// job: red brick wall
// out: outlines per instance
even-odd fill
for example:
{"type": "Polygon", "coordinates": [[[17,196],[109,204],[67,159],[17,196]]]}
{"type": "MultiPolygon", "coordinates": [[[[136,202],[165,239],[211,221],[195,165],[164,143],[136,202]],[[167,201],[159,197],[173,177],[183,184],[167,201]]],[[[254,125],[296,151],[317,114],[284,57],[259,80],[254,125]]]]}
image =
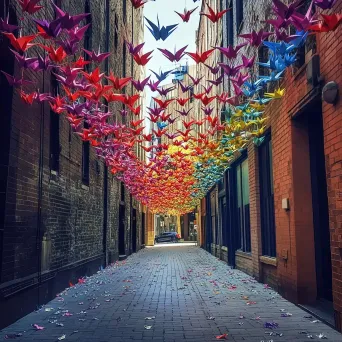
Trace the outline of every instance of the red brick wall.
{"type": "MultiPolygon", "coordinates": [[[[333,105],[323,102],[324,147],[325,145],[326,166],[329,208],[329,215],[331,239],[332,266],[333,276],[333,287],[334,307],[336,311],[336,323],[341,331],[342,321],[342,221],[342,194],[341,192],[342,186],[342,102],[340,98],[336,105],[333,105]]],[[[321,34],[318,43],[318,48],[321,58],[321,72],[324,77],[325,82],[334,81],[338,83],[341,95],[342,85],[342,47],[341,43],[342,37],[342,25],[334,32],[321,34]]],[[[333,9],[334,13],[342,13],[342,1],[339,0],[333,9]]]]}

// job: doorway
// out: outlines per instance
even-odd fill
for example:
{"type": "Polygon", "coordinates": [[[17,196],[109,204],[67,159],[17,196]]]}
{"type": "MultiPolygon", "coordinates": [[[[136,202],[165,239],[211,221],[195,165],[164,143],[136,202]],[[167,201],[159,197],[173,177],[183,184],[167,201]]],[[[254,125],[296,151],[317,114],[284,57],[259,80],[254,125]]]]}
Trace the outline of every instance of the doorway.
{"type": "Polygon", "coordinates": [[[125,206],[120,204],[119,209],[119,257],[122,256],[124,256],[126,254],[125,245],[125,206]]]}
{"type": "Polygon", "coordinates": [[[141,245],[145,245],[145,214],[146,213],[142,212],[142,217],[141,221],[142,219],[141,234],[141,245]]]}
{"type": "Polygon", "coordinates": [[[312,106],[308,112],[307,117],[309,141],[310,161],[310,165],[312,196],[313,219],[314,229],[315,251],[317,286],[317,298],[332,301],[332,273],[331,252],[330,241],[329,216],[325,164],[324,143],[322,109],[322,105],[320,101],[312,106]]]}
{"type": "Polygon", "coordinates": [[[137,249],[137,215],[137,211],[136,209],[132,209],[132,249],[133,253],[136,253],[137,249]]]}

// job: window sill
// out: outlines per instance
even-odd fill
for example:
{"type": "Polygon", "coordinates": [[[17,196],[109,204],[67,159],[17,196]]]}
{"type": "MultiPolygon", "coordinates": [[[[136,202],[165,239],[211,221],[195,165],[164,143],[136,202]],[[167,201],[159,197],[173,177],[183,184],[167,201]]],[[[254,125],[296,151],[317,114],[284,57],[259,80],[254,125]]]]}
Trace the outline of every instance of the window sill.
{"type": "Polygon", "coordinates": [[[240,257],[243,258],[247,259],[252,260],[252,254],[247,252],[244,252],[240,250],[237,250],[235,253],[235,255],[240,257]]]}
{"type": "Polygon", "coordinates": [[[87,190],[88,191],[89,190],[89,186],[84,184],[82,184],[81,187],[83,190],[87,190]]]}
{"type": "Polygon", "coordinates": [[[277,258],[270,257],[266,256],[260,256],[259,259],[260,262],[265,264],[270,265],[277,267],[277,258]]]}

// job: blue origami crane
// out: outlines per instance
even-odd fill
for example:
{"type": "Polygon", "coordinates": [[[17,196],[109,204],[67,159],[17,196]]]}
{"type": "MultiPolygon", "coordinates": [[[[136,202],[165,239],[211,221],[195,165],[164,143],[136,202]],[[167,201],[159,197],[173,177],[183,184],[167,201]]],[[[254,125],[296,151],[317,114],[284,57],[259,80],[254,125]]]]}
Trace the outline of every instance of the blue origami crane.
{"type": "Polygon", "coordinates": [[[163,129],[168,126],[168,123],[162,122],[157,122],[158,129],[162,130],[163,129]]]}
{"type": "Polygon", "coordinates": [[[259,76],[261,81],[266,84],[266,83],[279,81],[280,80],[282,75],[284,71],[285,70],[283,70],[278,73],[272,72],[271,73],[269,76],[259,76]]]}
{"type": "Polygon", "coordinates": [[[294,35],[298,36],[289,42],[289,44],[295,46],[297,48],[303,46],[308,36],[309,33],[310,32],[302,30],[304,31],[296,31],[296,34],[294,35]]]}
{"type": "Polygon", "coordinates": [[[178,24],[171,25],[164,27],[166,26],[162,26],[161,28],[160,24],[158,16],[157,15],[157,19],[158,25],[156,25],[151,21],[145,17],[146,20],[150,26],[150,27],[146,25],[146,26],[152,34],[156,40],[156,41],[160,40],[160,39],[164,41],[174,32],[178,25],[178,24]]]}
{"type": "Polygon", "coordinates": [[[265,67],[279,72],[283,71],[286,67],[284,60],[282,57],[282,56],[275,54],[271,54],[270,56],[270,60],[267,62],[266,63],[262,62],[258,62],[258,64],[265,67]]]}
{"type": "MultiPolygon", "coordinates": [[[[262,90],[262,88],[263,82],[260,82],[260,78],[259,80],[253,83],[249,82],[246,81],[244,84],[245,87],[247,87],[247,89],[245,88],[242,90],[244,94],[248,97],[251,97],[255,95],[258,91],[262,90]]],[[[240,109],[243,110],[245,109],[240,109]]]]}
{"type": "Polygon", "coordinates": [[[165,71],[167,72],[160,71],[160,73],[159,74],[150,69],[149,69],[156,77],[160,83],[161,82],[164,81],[167,77],[173,70],[165,71]]]}
{"type": "Polygon", "coordinates": [[[297,48],[297,46],[283,42],[276,42],[264,41],[263,44],[269,48],[275,55],[284,55],[285,53],[289,53],[296,48],[297,48]]]}

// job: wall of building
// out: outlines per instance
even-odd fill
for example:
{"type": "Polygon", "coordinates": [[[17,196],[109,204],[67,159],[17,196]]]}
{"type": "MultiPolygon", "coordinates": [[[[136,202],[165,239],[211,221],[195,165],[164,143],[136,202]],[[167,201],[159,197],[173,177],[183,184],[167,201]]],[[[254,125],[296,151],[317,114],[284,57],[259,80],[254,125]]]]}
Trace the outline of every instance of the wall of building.
{"type": "MultiPolygon", "coordinates": [[[[0,299],[1,307],[9,313],[0,325],[4,326],[52,298],[60,291],[83,276],[90,275],[103,266],[118,259],[118,216],[121,193],[120,183],[109,172],[105,172],[105,164],[96,157],[94,149],[90,148],[89,170],[89,183],[85,184],[82,180],[82,140],[71,131],[69,123],[62,115],[59,119],[59,141],[60,149],[58,170],[52,170],[50,160],[50,109],[48,104],[41,107],[36,104],[27,107],[21,100],[16,90],[13,95],[11,112],[6,113],[11,123],[8,144],[8,171],[6,185],[3,189],[6,200],[3,213],[4,223],[0,230],[0,299]],[[5,309],[24,299],[25,305],[21,301],[22,312],[15,312],[5,309]],[[107,202],[107,224],[104,224],[105,202],[107,202]],[[107,199],[104,195],[105,184],[107,184],[107,199]],[[37,294],[37,283],[41,287],[37,294]]],[[[92,19],[91,34],[92,49],[104,51],[108,48],[111,53],[108,65],[115,75],[123,77],[123,71],[138,79],[141,73],[141,68],[137,68],[130,57],[124,59],[124,39],[132,40],[136,43],[141,40],[142,20],[142,10],[134,11],[134,21],[131,3],[127,1],[125,12],[123,8],[123,1],[109,1],[110,8],[106,10],[106,1],[90,0],[89,5],[92,19]],[[108,40],[106,40],[106,14],[108,10],[110,19],[108,40]]],[[[131,201],[129,193],[125,190],[124,203],[126,208],[125,231],[126,255],[132,253],[131,207],[137,209],[137,248],[140,248],[141,234],[141,206],[135,200],[131,201]]],[[[40,92],[50,92],[51,76],[49,72],[30,74],[25,70],[25,78],[34,79],[40,92]]],[[[62,1],[62,9],[74,14],[85,13],[85,0],[62,1]]],[[[21,25],[21,34],[25,35],[36,32],[35,28],[26,24],[27,17],[21,25]]],[[[47,18],[53,18],[52,5],[38,14],[47,18]]],[[[17,14],[17,19],[22,16],[17,5],[12,2],[11,11],[17,14]]],[[[1,37],[1,44],[7,45],[5,37],[1,37]]],[[[16,65],[13,73],[18,76],[18,70],[16,65]]],[[[120,107],[112,106],[113,111],[117,111],[120,107]]],[[[105,72],[105,62],[100,66],[105,72]]],[[[5,79],[1,76],[1,88],[5,79]]],[[[6,162],[5,155],[0,162],[6,162]]]]}
{"type": "MultiPolygon", "coordinates": [[[[340,139],[342,106],[340,98],[334,106],[325,102],[320,104],[322,87],[329,81],[335,81],[341,89],[342,75],[339,43],[342,31],[340,26],[335,32],[318,34],[316,40],[316,54],[319,55],[320,77],[319,82],[313,84],[306,76],[313,64],[314,49],[307,49],[304,66],[288,68],[280,85],[287,92],[282,99],[274,101],[267,106],[266,113],[270,118],[267,131],[271,134],[273,166],[274,208],[276,235],[276,257],[263,256],[262,233],[265,228],[261,223],[260,182],[260,163],[259,148],[252,143],[248,145],[247,151],[249,170],[250,227],[251,233],[251,253],[235,252],[235,266],[276,289],[286,298],[297,303],[314,303],[319,296],[316,269],[315,240],[315,217],[317,213],[313,199],[313,187],[310,176],[310,169],[312,161],[309,150],[310,142],[309,137],[310,115],[316,119],[313,112],[322,107],[325,165],[327,188],[332,266],[333,300],[335,315],[335,325],[340,331],[342,324],[341,319],[342,305],[341,234],[342,228],[340,211],[341,145],[340,139]],[[282,203],[285,198],[289,200],[289,210],[283,209],[282,203]]],[[[270,17],[271,2],[262,0],[255,2],[243,1],[243,20],[238,29],[236,22],[236,0],[229,2],[233,12],[233,26],[225,19],[223,23],[223,45],[227,47],[229,26],[233,32],[235,46],[243,41],[236,34],[246,33],[263,28],[271,29],[264,21],[270,17]]],[[[241,50],[245,56],[257,55],[259,51],[248,46],[241,50]]],[[[340,13],[342,9],[342,1],[337,1],[331,12],[340,13]]],[[[211,33],[200,28],[199,32],[204,36],[211,33]]],[[[218,227],[231,232],[229,222],[226,227],[218,227]]],[[[223,91],[230,91],[227,80],[223,91]]],[[[204,236],[210,239],[207,225],[204,236]]],[[[212,253],[217,254],[217,249],[212,245],[212,253]]],[[[257,64],[252,72],[259,73],[257,64]]]]}

